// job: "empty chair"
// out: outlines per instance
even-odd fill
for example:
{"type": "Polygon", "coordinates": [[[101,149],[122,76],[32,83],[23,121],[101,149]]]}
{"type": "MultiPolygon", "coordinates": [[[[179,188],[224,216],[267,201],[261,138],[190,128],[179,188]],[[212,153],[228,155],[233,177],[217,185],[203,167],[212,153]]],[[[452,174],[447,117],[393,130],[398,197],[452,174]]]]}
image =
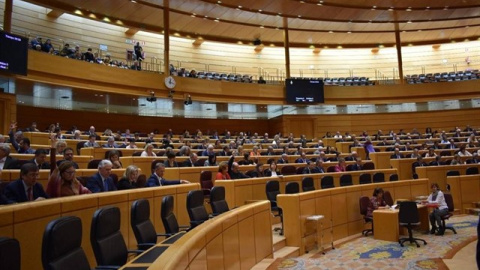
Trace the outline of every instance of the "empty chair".
{"type": "MultiPolygon", "coordinates": [[[[72,216],[66,216],[51,221],[46,227],[43,237],[42,248],[42,264],[44,270],[61,270],[65,269],[78,270],[90,270],[90,266],[85,253],[81,246],[82,240],[82,223],[80,218],[72,216]]],[[[17,269],[14,267],[2,267],[5,265],[0,265],[1,269],[17,269]]],[[[0,254],[4,254],[4,250],[0,250],[0,254]]],[[[18,258],[9,258],[9,260],[15,260],[18,258]]]]}
{"type": "Polygon", "coordinates": [[[286,185],[285,189],[285,193],[288,194],[295,194],[300,192],[299,189],[299,184],[296,182],[288,182],[286,185]]]}
{"type": "Polygon", "coordinates": [[[334,180],[332,176],[323,176],[320,181],[321,182],[320,185],[322,189],[332,188],[336,187],[334,185],[334,180]]]}
{"type": "Polygon", "coordinates": [[[197,226],[205,221],[209,219],[209,216],[204,205],[204,193],[200,190],[191,190],[187,195],[187,211],[189,215],[191,228],[193,228],[197,226]]]}
{"type": "Polygon", "coordinates": [[[448,172],[447,170],[446,176],[460,176],[460,172],[456,170],[449,170],[448,172]]]}
{"type": "Polygon", "coordinates": [[[378,172],[373,174],[373,183],[376,183],[385,182],[385,176],[383,172],[378,172]]]}
{"type": "Polygon", "coordinates": [[[470,167],[466,169],[466,175],[470,175],[479,174],[479,172],[478,167],[470,167]]]}
{"type": "Polygon", "coordinates": [[[142,251],[128,251],[123,236],[120,231],[120,211],[118,207],[108,206],[99,209],[94,213],[91,226],[90,239],[93,251],[98,265],[101,266],[111,266],[117,268],[119,268],[127,262],[128,252],[140,254],[142,251]]]}
{"type": "Polygon", "coordinates": [[[366,229],[362,231],[363,236],[367,236],[370,231],[373,235],[373,218],[369,216],[367,216],[368,211],[368,207],[370,203],[370,199],[366,196],[362,196],[359,200],[360,212],[361,215],[363,215],[365,223],[371,223],[372,225],[371,229],[366,229]]]}
{"type": "Polygon", "coordinates": [[[148,200],[144,199],[140,199],[133,202],[131,209],[131,226],[135,236],[137,244],[139,250],[145,250],[153,246],[157,243],[157,236],[168,236],[164,234],[157,234],[155,230],[154,226],[150,218],[150,205],[148,200]]]}
{"type": "Polygon", "coordinates": [[[374,170],[375,168],[375,166],[373,162],[367,162],[363,164],[363,170],[374,170]]]}
{"type": "Polygon", "coordinates": [[[286,175],[294,175],[296,174],[296,170],[295,166],[291,165],[286,165],[288,166],[283,166],[281,169],[281,174],[285,176],[286,175]]]}
{"type": "Polygon", "coordinates": [[[390,192],[388,191],[384,191],[384,193],[383,197],[385,202],[388,206],[392,206],[394,203],[394,201],[392,197],[390,192]]]}
{"type": "Polygon", "coordinates": [[[389,181],[398,181],[399,179],[398,178],[398,174],[391,174],[389,178],[389,181]]]}
{"type": "MultiPolygon", "coordinates": [[[[0,269],[17,270],[21,270],[21,258],[20,247],[19,243],[17,239],[4,237],[0,237],[0,269]]],[[[51,269],[49,268],[43,268],[46,269],[51,269]]]]}
{"type": "Polygon", "coordinates": [[[304,192],[309,191],[315,190],[313,178],[311,177],[304,177],[302,180],[302,189],[304,192]]]}
{"type": "Polygon", "coordinates": [[[210,194],[210,192],[213,186],[212,176],[212,172],[210,171],[202,171],[200,175],[200,183],[204,196],[209,196],[210,194]]]}
{"type": "Polygon", "coordinates": [[[97,169],[99,164],[101,160],[102,159],[93,159],[89,161],[87,167],[87,169],[97,169]]]}
{"type": "Polygon", "coordinates": [[[162,198],[161,211],[161,218],[163,225],[165,229],[165,233],[169,236],[173,235],[179,232],[180,230],[181,229],[185,229],[190,227],[186,226],[179,226],[178,222],[175,215],[173,211],[174,207],[174,197],[170,195],[169,195],[162,198]]]}
{"type": "Polygon", "coordinates": [[[340,186],[349,186],[353,185],[353,183],[352,176],[349,174],[345,174],[340,177],[340,186]]]}
{"type": "Polygon", "coordinates": [[[366,173],[359,175],[359,184],[368,184],[372,183],[371,176],[370,174],[366,173]]]}
{"type": "Polygon", "coordinates": [[[402,247],[404,246],[404,242],[408,241],[411,243],[415,243],[419,248],[420,246],[417,241],[422,241],[426,246],[427,242],[425,240],[413,237],[412,228],[416,226],[420,225],[419,215],[416,202],[410,201],[405,201],[400,204],[399,211],[399,222],[400,226],[407,227],[409,236],[408,238],[399,238],[399,242],[402,247]]]}
{"type": "MultiPolygon", "coordinates": [[[[273,213],[275,217],[280,217],[281,221],[280,235],[283,235],[283,214],[282,210],[277,204],[276,198],[279,193],[280,195],[280,190],[279,181],[275,180],[271,180],[266,183],[266,194],[267,198],[270,202],[271,206],[271,211],[277,213],[273,213]]],[[[277,228],[274,230],[278,230],[277,228]]]]}
{"type": "Polygon", "coordinates": [[[454,208],[454,204],[452,195],[449,193],[444,193],[444,197],[447,205],[448,207],[448,213],[445,215],[441,216],[442,221],[442,225],[445,230],[451,230],[455,233],[453,234],[458,234],[453,226],[449,226],[447,227],[445,223],[445,220],[448,220],[452,215],[453,217],[454,208]]]}
{"type": "Polygon", "coordinates": [[[227,203],[225,199],[225,187],[221,186],[216,186],[211,189],[210,198],[210,202],[212,209],[213,215],[215,216],[223,213],[229,211],[229,208],[227,203]]]}

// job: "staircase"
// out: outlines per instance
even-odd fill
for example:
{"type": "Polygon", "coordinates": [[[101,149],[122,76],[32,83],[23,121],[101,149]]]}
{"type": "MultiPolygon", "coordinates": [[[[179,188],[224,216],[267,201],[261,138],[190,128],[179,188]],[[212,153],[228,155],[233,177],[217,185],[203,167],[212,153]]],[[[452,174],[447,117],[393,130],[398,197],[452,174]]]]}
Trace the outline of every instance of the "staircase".
{"type": "Polygon", "coordinates": [[[467,208],[465,209],[467,214],[469,214],[479,216],[480,214],[480,202],[473,202],[471,208],[467,208]]]}
{"type": "MultiPolygon", "coordinates": [[[[253,267],[252,270],[263,270],[268,268],[276,259],[282,258],[299,257],[299,247],[294,247],[286,246],[286,237],[279,235],[278,231],[273,231],[273,229],[281,226],[281,223],[272,225],[273,239],[273,258],[268,258],[264,259],[253,267]]],[[[278,221],[279,222],[279,218],[278,221]]]]}

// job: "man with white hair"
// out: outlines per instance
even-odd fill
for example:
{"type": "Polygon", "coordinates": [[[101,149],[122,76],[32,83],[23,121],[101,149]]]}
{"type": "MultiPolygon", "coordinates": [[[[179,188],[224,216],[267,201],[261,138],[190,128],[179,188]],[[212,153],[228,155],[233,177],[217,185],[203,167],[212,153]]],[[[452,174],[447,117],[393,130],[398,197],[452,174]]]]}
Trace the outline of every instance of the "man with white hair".
{"type": "Polygon", "coordinates": [[[120,148],[120,146],[119,145],[115,143],[115,140],[113,136],[109,136],[107,140],[107,143],[102,145],[103,148],[120,148]]]}
{"type": "Polygon", "coordinates": [[[6,143],[1,143],[0,146],[0,170],[7,169],[19,169],[19,165],[18,160],[9,156],[10,152],[10,146],[6,143]]]}
{"type": "Polygon", "coordinates": [[[206,156],[208,157],[210,155],[215,155],[214,146],[211,144],[208,145],[206,150],[202,152],[202,156],[206,156]]]}
{"type": "Polygon", "coordinates": [[[98,172],[89,179],[87,183],[87,188],[93,193],[113,191],[118,190],[114,183],[112,178],[110,176],[113,165],[111,161],[105,159],[99,162],[98,168],[98,172]]]}

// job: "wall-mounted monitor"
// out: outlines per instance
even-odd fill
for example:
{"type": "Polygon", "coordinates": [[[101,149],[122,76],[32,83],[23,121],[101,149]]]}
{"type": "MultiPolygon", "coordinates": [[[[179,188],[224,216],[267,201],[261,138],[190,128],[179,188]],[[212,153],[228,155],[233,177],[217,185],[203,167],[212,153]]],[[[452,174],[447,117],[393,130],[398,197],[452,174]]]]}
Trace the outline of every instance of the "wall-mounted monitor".
{"type": "Polygon", "coordinates": [[[6,32],[0,30],[0,72],[5,72],[22,75],[27,75],[28,51],[28,38],[23,37],[6,32]]]}
{"type": "Polygon", "coordinates": [[[324,85],[323,80],[319,79],[311,78],[294,78],[290,79],[286,79],[285,85],[286,91],[286,102],[290,104],[313,104],[324,103],[324,85]]]}

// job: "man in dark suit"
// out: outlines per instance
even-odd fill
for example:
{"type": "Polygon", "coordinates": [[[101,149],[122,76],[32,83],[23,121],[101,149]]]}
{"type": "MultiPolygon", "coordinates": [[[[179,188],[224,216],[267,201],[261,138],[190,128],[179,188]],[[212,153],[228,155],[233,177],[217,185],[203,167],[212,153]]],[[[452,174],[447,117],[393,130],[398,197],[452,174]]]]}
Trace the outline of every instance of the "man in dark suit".
{"type": "Polygon", "coordinates": [[[189,181],[185,180],[177,180],[169,181],[164,179],[163,177],[165,170],[165,165],[162,163],[157,163],[155,167],[155,171],[154,172],[149,178],[146,185],[148,187],[152,187],[168,185],[183,184],[190,183],[189,181]]]}
{"type": "Polygon", "coordinates": [[[303,170],[303,174],[308,174],[319,173],[316,170],[316,166],[315,162],[309,160],[308,162],[307,160],[307,164],[308,164],[303,170]]]}
{"type": "Polygon", "coordinates": [[[431,166],[439,166],[444,165],[444,162],[441,161],[441,157],[442,156],[439,155],[435,156],[435,160],[430,162],[428,165],[431,166]]]}
{"type": "Polygon", "coordinates": [[[325,173],[325,171],[323,167],[323,160],[318,158],[317,157],[315,164],[314,174],[315,173],[325,173]]]}
{"type": "Polygon", "coordinates": [[[387,146],[391,144],[387,141],[387,138],[383,138],[382,142],[378,143],[377,146],[387,146]]]}
{"type": "Polygon", "coordinates": [[[474,152],[471,159],[467,160],[467,164],[476,164],[480,163],[480,158],[478,157],[478,153],[476,152],[474,152]]]}
{"type": "Polygon", "coordinates": [[[91,177],[88,181],[86,187],[93,193],[105,192],[109,191],[113,191],[117,190],[112,178],[110,176],[113,165],[110,160],[101,160],[98,166],[98,172],[91,177]]]}
{"type": "Polygon", "coordinates": [[[33,159],[29,160],[29,163],[33,163],[40,169],[50,169],[50,165],[47,161],[46,163],[46,157],[48,153],[47,150],[43,149],[37,149],[35,152],[35,156],[33,159]]]}
{"type": "Polygon", "coordinates": [[[294,162],[297,163],[307,163],[308,159],[306,156],[306,153],[305,152],[301,152],[300,157],[294,162]]]}
{"type": "MultiPolygon", "coordinates": [[[[182,163],[182,167],[194,167],[196,162],[197,160],[198,162],[198,155],[195,153],[191,153],[189,159],[186,160],[182,163]]],[[[214,153],[211,155],[215,155],[215,153],[214,153]]]]}
{"type": "Polygon", "coordinates": [[[63,153],[64,159],[62,160],[58,160],[57,162],[57,166],[58,166],[62,163],[66,161],[69,161],[73,163],[73,167],[77,169],[79,169],[79,167],[77,163],[73,161],[73,155],[74,157],[73,149],[69,147],[66,147],[63,153]]]}
{"type": "Polygon", "coordinates": [[[228,146],[224,146],[222,152],[221,150],[218,154],[218,156],[227,156],[231,155],[229,153],[229,148],[228,146]]]}
{"type": "Polygon", "coordinates": [[[390,159],[400,159],[405,157],[400,153],[400,152],[399,148],[395,148],[394,150],[394,154],[392,155],[391,155],[390,159]]]}
{"type": "Polygon", "coordinates": [[[350,156],[345,157],[345,160],[348,161],[356,161],[356,160],[358,157],[358,155],[356,151],[352,151],[350,156]]]}
{"type": "Polygon", "coordinates": [[[354,171],[359,171],[363,169],[362,164],[362,159],[358,157],[357,157],[355,161],[357,162],[351,166],[351,170],[354,171]]]}
{"type": "Polygon", "coordinates": [[[423,158],[420,156],[418,156],[417,159],[417,161],[412,164],[412,171],[415,175],[416,171],[416,167],[423,167],[428,165],[424,162],[423,163],[423,158]]]}
{"type": "Polygon", "coordinates": [[[288,162],[288,155],[285,153],[283,153],[281,157],[277,162],[279,164],[287,164],[288,162]]]}
{"type": "Polygon", "coordinates": [[[19,165],[18,160],[13,158],[9,156],[10,152],[10,146],[6,143],[1,143],[0,146],[0,170],[5,169],[19,169],[19,165]]]}
{"type": "Polygon", "coordinates": [[[41,184],[36,182],[39,174],[38,168],[35,164],[31,163],[26,163],[21,167],[20,174],[20,179],[17,180],[8,184],[5,188],[4,194],[8,200],[8,203],[17,203],[38,200],[42,200],[48,197],[43,188],[41,184]]]}

